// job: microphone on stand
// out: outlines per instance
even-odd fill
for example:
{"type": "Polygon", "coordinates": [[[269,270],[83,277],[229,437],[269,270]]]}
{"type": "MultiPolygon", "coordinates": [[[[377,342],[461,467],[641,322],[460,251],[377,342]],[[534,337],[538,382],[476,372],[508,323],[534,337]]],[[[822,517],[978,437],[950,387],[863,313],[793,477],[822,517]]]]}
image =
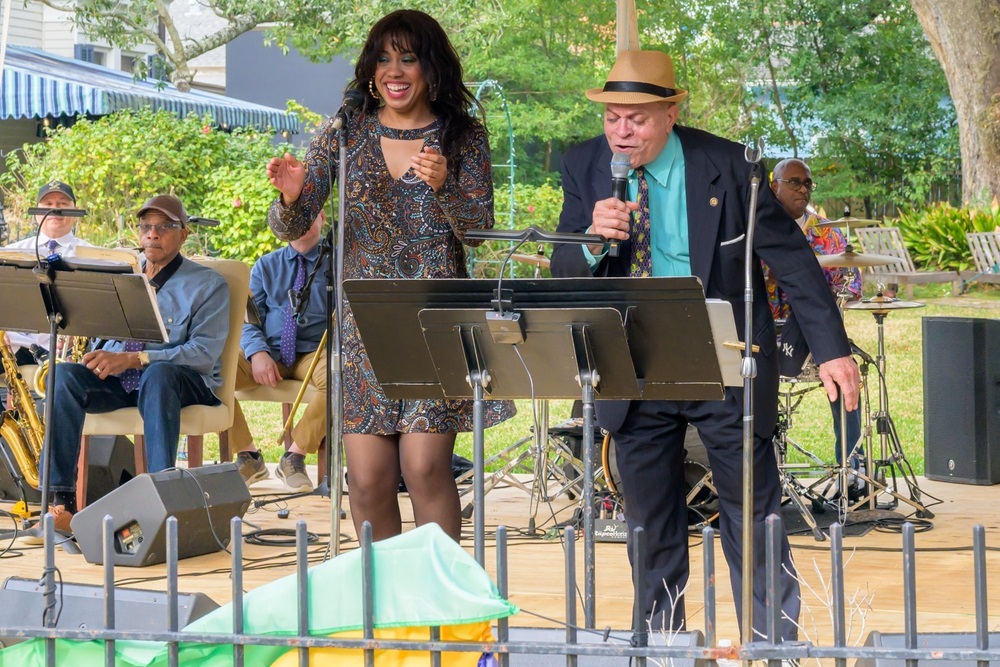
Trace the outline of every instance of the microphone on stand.
{"type": "Polygon", "coordinates": [[[363,104],[365,96],[359,89],[351,87],[345,91],[344,98],[340,109],[336,112],[334,121],[332,126],[334,130],[340,130],[344,125],[349,117],[363,104]]]}
{"type": "MultiPolygon", "coordinates": [[[[614,152],[610,165],[612,176],[611,182],[612,190],[612,197],[624,202],[628,200],[628,183],[627,178],[628,172],[631,167],[629,155],[622,152],[614,152]]],[[[612,257],[616,257],[619,255],[620,241],[614,238],[610,243],[608,254],[612,257]]]]}

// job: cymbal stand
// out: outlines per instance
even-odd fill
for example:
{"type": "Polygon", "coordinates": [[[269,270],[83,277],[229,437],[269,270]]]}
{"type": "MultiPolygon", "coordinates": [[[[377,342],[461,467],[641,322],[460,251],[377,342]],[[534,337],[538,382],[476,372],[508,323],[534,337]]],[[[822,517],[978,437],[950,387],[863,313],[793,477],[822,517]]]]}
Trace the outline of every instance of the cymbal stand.
{"type": "Polygon", "coordinates": [[[779,409],[777,432],[774,442],[780,481],[783,492],[798,510],[818,541],[825,541],[825,535],[819,528],[811,511],[807,506],[804,498],[809,497],[811,502],[818,500],[810,488],[805,486],[794,477],[792,469],[826,468],[826,464],[818,457],[804,448],[788,436],[788,432],[792,426],[792,416],[805,394],[821,385],[813,385],[800,390],[790,387],[782,392],[784,403],[779,409]],[[812,463],[803,463],[791,464],[787,463],[788,445],[809,459],[812,463]]]}
{"type": "Polygon", "coordinates": [[[868,460],[869,470],[857,473],[868,485],[868,493],[848,508],[852,511],[862,507],[883,494],[888,494],[891,498],[884,503],[876,503],[876,507],[883,509],[895,509],[901,501],[912,506],[919,518],[933,518],[934,514],[923,505],[920,490],[913,470],[903,451],[889,408],[886,375],[886,364],[884,324],[888,311],[871,311],[877,323],[877,353],[874,364],[878,372],[879,410],[870,417],[878,437],[878,458],[874,458],[875,453],[870,424],[864,437],[868,440],[868,460]],[[900,479],[906,485],[909,498],[899,493],[900,479]]]}

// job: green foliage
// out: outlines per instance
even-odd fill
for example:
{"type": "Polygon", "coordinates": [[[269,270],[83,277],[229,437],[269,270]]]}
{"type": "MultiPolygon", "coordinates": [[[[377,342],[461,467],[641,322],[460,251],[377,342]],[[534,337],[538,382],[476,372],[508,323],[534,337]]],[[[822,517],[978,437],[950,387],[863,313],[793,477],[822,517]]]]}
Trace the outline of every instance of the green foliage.
{"type": "Polygon", "coordinates": [[[928,269],[964,271],[976,267],[965,236],[966,232],[986,232],[1000,229],[1000,205],[995,201],[990,208],[956,208],[945,202],[933,205],[925,209],[901,213],[895,223],[898,227],[915,265],[919,268],[928,269]]]}
{"type": "Polygon", "coordinates": [[[266,230],[266,207],[275,195],[264,174],[265,161],[282,150],[271,143],[269,136],[252,131],[221,132],[212,128],[211,118],[191,116],[181,119],[165,111],[142,110],[118,112],[94,121],[79,119],[72,127],[56,129],[46,142],[29,145],[7,157],[8,171],[0,177],[6,208],[14,227],[14,239],[31,234],[26,209],[33,205],[38,186],[56,177],[73,185],[80,206],[88,210],[76,233],[98,245],[136,244],[131,228],[136,210],[145,200],[156,194],[172,193],[181,198],[190,214],[221,220],[220,227],[200,232],[202,250],[215,250],[228,257],[255,258],[266,245],[261,226],[266,230]]]}
{"type": "MultiPolygon", "coordinates": [[[[511,227],[521,229],[532,225],[551,231],[556,229],[562,205],[562,189],[549,182],[537,186],[517,183],[514,190],[515,213],[513,226],[504,224],[500,208],[507,205],[508,198],[498,190],[495,198],[497,211],[497,227],[511,227]]],[[[487,242],[475,248],[472,264],[472,272],[475,277],[496,277],[504,258],[510,253],[514,245],[508,242],[487,242]]],[[[533,277],[535,272],[534,265],[508,261],[504,276],[523,277],[533,277]]],[[[537,251],[537,245],[528,243],[517,249],[517,254],[535,255],[537,251]]],[[[542,275],[549,276],[548,269],[543,269],[542,275]]]]}

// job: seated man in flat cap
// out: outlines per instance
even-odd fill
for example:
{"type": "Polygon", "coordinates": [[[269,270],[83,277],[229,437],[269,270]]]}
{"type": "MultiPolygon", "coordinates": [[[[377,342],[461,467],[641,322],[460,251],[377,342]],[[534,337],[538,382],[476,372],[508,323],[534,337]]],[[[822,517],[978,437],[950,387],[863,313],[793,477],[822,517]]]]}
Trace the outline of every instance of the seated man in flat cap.
{"type": "Polygon", "coordinates": [[[219,405],[215,392],[221,385],[221,356],[228,331],[230,294],[227,282],[219,272],[186,259],[179,253],[188,235],[188,217],[181,201],[172,195],[159,195],[147,201],[137,213],[137,227],[144,252],[143,270],[156,291],[157,303],[169,336],[167,344],[145,344],[135,341],[111,341],[102,348],[85,354],[82,362],[61,364],[54,383],[54,406],[52,423],[60,425],[52,432],[50,483],[52,494],[51,508],[57,529],[66,530],[75,507],[77,464],[84,421],[87,413],[103,413],[126,407],[137,407],[143,419],[148,472],[155,472],[174,466],[180,428],[180,409],[188,405],[219,405]]]}
{"type": "MultiPolygon", "coordinates": [[[[67,216],[50,214],[46,216],[35,215],[35,227],[38,233],[6,246],[7,249],[22,250],[34,255],[37,251],[39,257],[43,258],[55,254],[66,257],[74,257],[78,247],[92,245],[74,235],[73,226],[76,218],[67,216]]],[[[75,195],[71,186],[59,180],[53,180],[42,186],[38,192],[36,206],[40,208],[57,209],[71,209],[78,208],[75,195]]],[[[35,364],[31,349],[31,345],[36,345],[39,352],[46,353],[49,343],[49,333],[32,334],[15,332],[8,332],[8,338],[19,365],[35,364]]]]}

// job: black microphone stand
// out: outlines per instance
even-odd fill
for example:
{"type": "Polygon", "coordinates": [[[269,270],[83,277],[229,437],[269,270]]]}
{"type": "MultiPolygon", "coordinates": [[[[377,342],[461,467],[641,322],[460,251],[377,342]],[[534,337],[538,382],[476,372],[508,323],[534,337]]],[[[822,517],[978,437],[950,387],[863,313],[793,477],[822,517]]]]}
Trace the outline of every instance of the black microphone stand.
{"type": "Polygon", "coordinates": [[[753,629],[754,515],[754,440],[753,381],[757,373],[753,350],[753,298],[754,250],[753,243],[756,220],[756,212],[759,188],[762,180],[761,163],[764,142],[759,139],[756,148],[746,147],[744,159],[751,164],[750,177],[750,200],[745,238],[744,329],[744,356],[740,371],[744,381],[743,414],[743,488],[742,583],[743,587],[741,605],[742,614],[741,633],[744,642],[754,641],[753,629]]]}
{"type": "Polygon", "coordinates": [[[342,442],[344,405],[343,400],[342,363],[344,239],[344,230],[346,222],[346,199],[348,123],[346,119],[338,129],[338,215],[331,217],[337,230],[334,251],[328,254],[327,311],[332,330],[327,338],[328,388],[326,395],[327,421],[327,464],[326,477],[330,485],[331,508],[331,553],[334,558],[340,553],[340,524],[342,516],[343,478],[342,442]]]}
{"type": "MultiPolygon", "coordinates": [[[[83,217],[87,212],[83,209],[29,208],[28,213],[32,215],[43,215],[37,226],[35,251],[37,264],[33,271],[38,280],[49,323],[49,350],[51,356],[57,348],[58,340],[58,330],[65,327],[65,320],[57,295],[54,267],[52,263],[41,258],[38,248],[37,239],[45,220],[52,214],[65,217],[83,217]]],[[[46,392],[44,407],[46,425],[43,441],[43,454],[41,464],[41,516],[48,512],[49,498],[49,472],[51,457],[51,440],[52,430],[51,418],[53,407],[55,380],[58,364],[51,363],[47,383],[50,390],[46,392]]]]}
{"type": "MultiPolygon", "coordinates": [[[[37,242],[43,225],[48,216],[81,217],[87,213],[82,209],[66,209],[28,208],[29,215],[42,215],[37,227],[35,250],[37,265],[32,271],[38,279],[49,322],[49,346],[51,360],[44,405],[45,425],[43,440],[43,451],[40,463],[41,521],[31,528],[28,533],[47,542],[51,533],[44,528],[49,506],[49,501],[52,431],[53,433],[52,415],[57,368],[54,355],[58,341],[58,329],[65,328],[65,317],[59,303],[56,286],[56,278],[53,263],[41,259],[37,242]]],[[[43,608],[43,626],[54,627],[57,617],[52,613],[55,608],[55,593],[54,570],[46,566],[42,578],[42,591],[45,601],[43,608]]],[[[46,553],[50,553],[52,545],[45,543],[46,553]]]]}

